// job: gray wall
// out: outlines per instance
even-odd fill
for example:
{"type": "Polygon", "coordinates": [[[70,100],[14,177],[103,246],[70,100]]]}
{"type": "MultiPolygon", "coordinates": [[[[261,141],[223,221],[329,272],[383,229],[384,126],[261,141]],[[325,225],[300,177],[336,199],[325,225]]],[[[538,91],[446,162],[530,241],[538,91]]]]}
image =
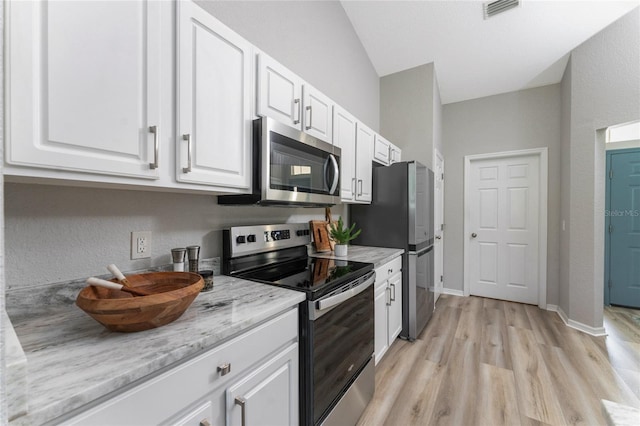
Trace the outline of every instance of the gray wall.
{"type": "Polygon", "coordinates": [[[563,233],[563,246],[569,246],[568,261],[562,264],[562,276],[568,278],[567,282],[562,281],[562,294],[566,294],[568,285],[569,300],[562,300],[560,306],[571,319],[592,327],[602,327],[604,266],[605,153],[602,129],[615,124],[636,120],[640,112],[640,16],[640,7],[632,11],[575,49],[571,56],[571,67],[563,84],[570,86],[570,115],[562,118],[570,130],[568,141],[568,158],[563,158],[563,165],[569,167],[570,191],[562,194],[570,201],[562,213],[571,231],[563,233]]]}
{"type": "Polygon", "coordinates": [[[443,146],[446,163],[445,182],[445,211],[444,256],[445,260],[444,287],[461,291],[463,287],[463,183],[464,156],[534,148],[547,147],[549,160],[548,219],[547,303],[558,304],[559,252],[560,174],[561,87],[557,84],[548,86],[444,105],[443,110],[443,146]]]}
{"type": "Polygon", "coordinates": [[[434,67],[432,63],[412,68],[407,70],[385,76],[380,79],[380,133],[396,145],[402,149],[402,160],[418,160],[432,169],[434,134],[434,67]]]}
{"type": "MultiPolygon", "coordinates": [[[[276,222],[299,222],[324,218],[323,209],[297,209],[217,206],[214,196],[136,191],[77,188],[43,185],[10,183],[5,185],[6,255],[6,280],[8,288],[42,285],[106,273],[105,264],[116,263],[124,271],[169,263],[169,251],[172,247],[201,243],[204,257],[220,255],[221,248],[221,229],[231,225],[276,222]],[[131,261],[129,257],[130,231],[149,230],[153,232],[152,259],[131,261]]],[[[378,128],[379,100],[379,80],[340,4],[335,2],[216,2],[205,5],[221,20],[325,93],[373,128],[378,128]]],[[[334,217],[347,209],[335,207],[334,217]]]]}
{"type": "Polygon", "coordinates": [[[198,1],[197,2],[239,34],[320,90],[374,130],[379,130],[379,78],[339,1],[198,1]]]}

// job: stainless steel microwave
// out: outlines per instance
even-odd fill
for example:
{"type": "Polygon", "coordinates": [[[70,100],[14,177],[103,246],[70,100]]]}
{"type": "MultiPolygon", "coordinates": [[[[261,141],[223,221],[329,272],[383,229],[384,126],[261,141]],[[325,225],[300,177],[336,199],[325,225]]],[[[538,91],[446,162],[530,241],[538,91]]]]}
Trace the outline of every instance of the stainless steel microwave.
{"type": "Polygon", "coordinates": [[[277,122],[269,118],[263,117],[253,121],[253,189],[251,194],[218,196],[218,203],[230,205],[247,204],[270,205],[286,205],[310,207],[329,206],[340,202],[340,148],[295,129],[277,122]]]}

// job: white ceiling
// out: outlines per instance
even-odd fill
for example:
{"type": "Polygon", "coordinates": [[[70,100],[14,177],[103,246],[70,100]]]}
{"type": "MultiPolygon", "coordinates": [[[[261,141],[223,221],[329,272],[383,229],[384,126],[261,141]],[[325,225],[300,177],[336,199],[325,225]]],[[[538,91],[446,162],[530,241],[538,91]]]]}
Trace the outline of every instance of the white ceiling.
{"type": "Polygon", "coordinates": [[[343,0],[342,5],[378,74],[383,76],[424,64],[434,62],[443,104],[556,83],[560,81],[571,50],[640,4],[640,0],[630,1],[554,1],[524,0],[520,6],[484,21],[482,1],[365,1],[343,0]]]}

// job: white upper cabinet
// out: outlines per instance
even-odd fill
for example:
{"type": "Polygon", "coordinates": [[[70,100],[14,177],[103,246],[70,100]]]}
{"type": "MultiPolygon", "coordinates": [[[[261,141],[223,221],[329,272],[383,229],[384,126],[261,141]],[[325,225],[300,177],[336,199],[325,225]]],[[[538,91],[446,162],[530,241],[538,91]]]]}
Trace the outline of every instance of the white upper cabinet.
{"type": "Polygon", "coordinates": [[[372,193],[372,164],[374,140],[375,133],[343,109],[337,105],[334,107],[333,122],[333,143],[341,149],[341,200],[346,203],[371,203],[372,193]]]}
{"type": "Polygon", "coordinates": [[[159,1],[105,2],[30,2],[6,2],[7,30],[6,51],[7,163],[14,165],[153,179],[158,177],[157,161],[158,137],[165,129],[160,120],[160,49],[161,33],[159,1]]]}
{"type": "Polygon", "coordinates": [[[400,148],[392,144],[390,145],[389,164],[391,164],[402,161],[401,158],[401,152],[402,152],[400,148]]]}
{"type": "Polygon", "coordinates": [[[356,136],[357,120],[351,115],[339,106],[335,106],[333,117],[333,143],[341,149],[341,174],[340,178],[341,186],[340,191],[342,201],[347,202],[355,200],[356,183],[356,136]]]}
{"type": "Polygon", "coordinates": [[[213,185],[250,190],[251,176],[251,121],[253,117],[251,110],[252,87],[252,45],[222,24],[207,12],[191,1],[180,1],[177,5],[178,10],[177,95],[177,148],[176,175],[179,182],[213,185]]]}
{"type": "Polygon", "coordinates": [[[305,83],[303,89],[303,102],[304,110],[303,119],[304,131],[313,136],[326,141],[332,144],[333,138],[332,132],[333,122],[333,103],[330,99],[307,83],[305,83]]]}
{"type": "Polygon", "coordinates": [[[361,202],[370,203],[372,199],[372,166],[374,139],[375,135],[373,131],[361,123],[357,123],[356,144],[356,189],[355,200],[361,202]]]}
{"type": "Polygon", "coordinates": [[[282,65],[268,56],[261,53],[258,59],[258,89],[257,112],[258,114],[270,117],[280,122],[291,126],[300,130],[302,129],[302,81],[299,77],[282,65]]]}
{"type": "Polygon", "coordinates": [[[282,65],[264,53],[259,53],[258,65],[257,114],[269,117],[332,144],[333,126],[333,103],[329,98],[282,65]]]}
{"type": "Polygon", "coordinates": [[[384,165],[390,165],[390,142],[380,135],[376,133],[375,137],[374,152],[374,161],[384,165]]]}

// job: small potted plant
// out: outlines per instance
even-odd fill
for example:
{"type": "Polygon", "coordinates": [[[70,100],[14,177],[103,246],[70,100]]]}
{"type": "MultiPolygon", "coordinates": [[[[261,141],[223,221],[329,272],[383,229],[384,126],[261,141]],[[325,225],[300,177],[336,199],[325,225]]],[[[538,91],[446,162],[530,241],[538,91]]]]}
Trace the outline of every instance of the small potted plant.
{"type": "Polygon", "coordinates": [[[347,244],[352,240],[359,236],[361,228],[354,232],[355,227],[357,223],[353,223],[350,228],[344,226],[342,218],[340,216],[337,225],[334,223],[331,224],[330,235],[336,242],[335,249],[335,255],[339,257],[347,256],[347,244]]]}

